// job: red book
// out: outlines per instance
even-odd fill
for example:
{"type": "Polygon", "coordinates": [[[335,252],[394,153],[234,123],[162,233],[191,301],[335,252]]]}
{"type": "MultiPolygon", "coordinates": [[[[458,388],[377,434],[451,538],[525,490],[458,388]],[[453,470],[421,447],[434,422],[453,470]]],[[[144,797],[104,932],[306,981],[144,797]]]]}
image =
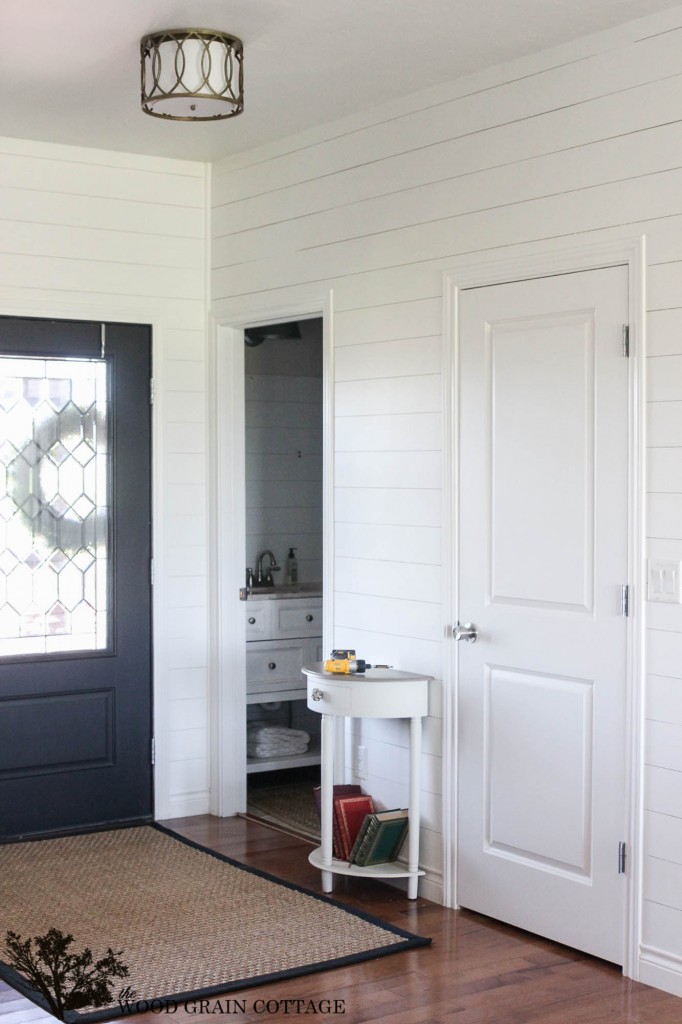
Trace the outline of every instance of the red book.
{"type": "MultiPolygon", "coordinates": [[[[344,795],[359,795],[363,792],[359,785],[351,784],[335,784],[333,787],[333,798],[344,795]]],[[[321,814],[321,786],[318,785],[313,788],[313,797],[318,813],[321,814]]]]}
{"type": "MultiPolygon", "coordinates": [[[[337,815],[334,807],[332,819],[333,835],[333,856],[338,859],[344,859],[342,852],[342,846],[337,815]]],[[[352,795],[356,796],[362,793],[361,786],[353,784],[338,784],[333,786],[333,797],[335,805],[337,797],[352,795]]],[[[313,796],[317,808],[318,814],[321,814],[321,787],[317,786],[313,788],[313,796]]]]}
{"type": "Polygon", "coordinates": [[[337,821],[340,844],[340,859],[349,861],[350,853],[365,816],[374,812],[374,804],[371,796],[363,794],[357,796],[351,795],[339,796],[334,799],[334,816],[337,821]]]}

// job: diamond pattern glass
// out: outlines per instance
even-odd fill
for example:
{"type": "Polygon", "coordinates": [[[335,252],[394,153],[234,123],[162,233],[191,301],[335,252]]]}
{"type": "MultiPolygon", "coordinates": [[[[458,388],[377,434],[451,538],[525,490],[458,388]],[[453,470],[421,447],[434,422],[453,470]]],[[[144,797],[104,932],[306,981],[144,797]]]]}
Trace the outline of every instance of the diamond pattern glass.
{"type": "Polygon", "coordinates": [[[33,359],[0,356],[0,599],[0,656],[31,655],[106,649],[108,642],[108,509],[109,467],[107,407],[107,367],[103,360],[33,359]]]}

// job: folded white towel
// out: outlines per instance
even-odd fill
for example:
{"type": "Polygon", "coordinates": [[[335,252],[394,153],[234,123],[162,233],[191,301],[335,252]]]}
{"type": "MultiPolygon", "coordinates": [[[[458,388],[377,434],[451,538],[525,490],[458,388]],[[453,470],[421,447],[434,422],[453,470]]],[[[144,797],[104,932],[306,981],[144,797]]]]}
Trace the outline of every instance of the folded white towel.
{"type": "Polygon", "coordinates": [[[282,756],[297,756],[305,754],[308,749],[308,744],[302,743],[297,747],[288,748],[286,749],[274,748],[257,744],[253,747],[249,746],[246,751],[250,757],[264,758],[282,756]]]}
{"type": "Polygon", "coordinates": [[[306,753],[310,740],[310,735],[305,731],[285,727],[273,726],[265,726],[256,722],[248,726],[247,733],[247,754],[252,757],[296,756],[306,753]]]}
{"type": "Polygon", "coordinates": [[[306,742],[310,742],[310,735],[305,731],[286,727],[272,726],[264,726],[257,723],[252,723],[247,730],[247,736],[250,738],[256,737],[260,740],[285,740],[302,740],[306,742]]]}
{"type": "Polygon", "coordinates": [[[251,743],[247,744],[247,752],[250,753],[258,751],[260,757],[265,754],[282,755],[292,753],[300,753],[305,752],[308,748],[308,744],[304,741],[297,742],[299,743],[286,745],[275,745],[268,743],[251,743]]]}
{"type": "Polygon", "coordinates": [[[274,750],[285,750],[298,748],[301,746],[307,746],[309,741],[303,738],[284,741],[282,740],[264,740],[257,737],[247,739],[247,746],[256,746],[267,747],[274,750]]]}
{"type": "Polygon", "coordinates": [[[256,737],[247,739],[247,746],[253,746],[257,745],[263,747],[267,747],[275,750],[286,750],[308,745],[308,741],[304,739],[280,740],[275,740],[263,739],[256,737]]]}

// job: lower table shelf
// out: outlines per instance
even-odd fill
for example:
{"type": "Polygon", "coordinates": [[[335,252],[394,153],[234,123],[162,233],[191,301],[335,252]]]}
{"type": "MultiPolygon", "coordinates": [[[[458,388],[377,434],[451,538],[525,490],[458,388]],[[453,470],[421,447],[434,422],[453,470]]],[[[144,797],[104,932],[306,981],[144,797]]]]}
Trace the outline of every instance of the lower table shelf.
{"type": "Polygon", "coordinates": [[[336,874],[360,877],[389,878],[421,876],[425,874],[424,870],[410,871],[406,865],[398,861],[389,862],[366,866],[361,866],[333,858],[330,866],[323,863],[321,846],[309,853],[309,862],[318,869],[336,874]]]}

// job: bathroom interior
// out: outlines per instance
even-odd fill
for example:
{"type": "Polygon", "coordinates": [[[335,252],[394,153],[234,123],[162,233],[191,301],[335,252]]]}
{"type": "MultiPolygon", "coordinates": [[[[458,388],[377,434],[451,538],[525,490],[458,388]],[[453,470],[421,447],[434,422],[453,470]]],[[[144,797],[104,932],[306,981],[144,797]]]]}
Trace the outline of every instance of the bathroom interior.
{"type": "Polygon", "coordinates": [[[311,791],[320,782],[320,716],[308,710],[301,666],[322,659],[322,553],[323,415],[322,392],[323,367],[322,318],[314,318],[249,328],[245,332],[245,467],[246,539],[247,755],[247,815],[313,841],[319,837],[319,820],[311,791]]]}

